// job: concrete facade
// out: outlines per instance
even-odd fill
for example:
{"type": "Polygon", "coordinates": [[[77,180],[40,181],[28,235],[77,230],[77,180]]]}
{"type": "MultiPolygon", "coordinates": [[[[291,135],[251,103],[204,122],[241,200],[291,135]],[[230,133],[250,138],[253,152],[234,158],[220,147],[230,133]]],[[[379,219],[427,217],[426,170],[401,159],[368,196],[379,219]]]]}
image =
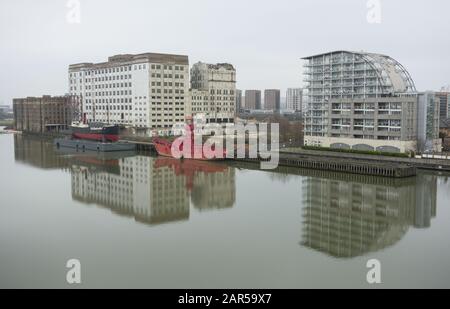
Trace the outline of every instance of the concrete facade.
{"type": "Polygon", "coordinates": [[[264,109],[268,110],[279,111],[280,111],[281,107],[281,105],[280,90],[276,89],[266,89],[264,93],[264,109]]]}
{"type": "Polygon", "coordinates": [[[189,96],[189,56],[149,53],[134,55],[119,55],[108,58],[108,62],[95,64],[91,63],[74,64],[69,66],[69,90],[71,95],[81,98],[83,117],[89,122],[99,122],[123,125],[138,128],[170,128],[176,123],[185,121],[186,112],[189,96]]]}
{"type": "Polygon", "coordinates": [[[245,93],[245,109],[250,110],[257,110],[261,109],[261,91],[259,90],[246,90],[245,93]]]}
{"type": "Polygon", "coordinates": [[[203,116],[208,123],[233,123],[236,111],[236,71],[232,65],[227,63],[209,64],[200,62],[193,65],[191,69],[191,83],[190,106],[192,117],[203,116]]]}

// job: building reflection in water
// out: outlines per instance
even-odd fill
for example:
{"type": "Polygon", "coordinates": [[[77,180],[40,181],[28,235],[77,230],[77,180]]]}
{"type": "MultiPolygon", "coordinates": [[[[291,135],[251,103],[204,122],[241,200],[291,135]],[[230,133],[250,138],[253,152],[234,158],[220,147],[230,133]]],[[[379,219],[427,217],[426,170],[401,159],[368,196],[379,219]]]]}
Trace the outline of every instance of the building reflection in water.
{"type": "Polygon", "coordinates": [[[325,172],[318,172],[315,177],[306,177],[303,181],[303,226],[302,245],[337,258],[349,258],[363,255],[384,249],[397,243],[405,234],[410,227],[421,228],[430,228],[431,220],[436,214],[437,176],[422,172],[417,177],[404,179],[394,179],[325,172]]]}
{"type": "MultiPolygon", "coordinates": [[[[138,156],[134,153],[106,154],[86,154],[69,151],[67,153],[55,152],[51,141],[44,141],[38,138],[15,135],[15,161],[44,169],[62,169],[71,173],[73,199],[86,204],[93,204],[110,209],[115,213],[134,218],[138,221],[150,224],[158,224],[189,219],[190,205],[201,211],[234,207],[236,197],[235,178],[235,168],[226,165],[210,162],[138,156]]],[[[292,177],[302,176],[303,185],[303,205],[302,212],[303,220],[302,245],[337,258],[349,258],[363,255],[384,249],[398,242],[406,233],[410,227],[419,228],[427,228],[431,226],[431,221],[436,215],[438,175],[421,171],[417,177],[402,179],[394,179],[311,170],[285,168],[281,167],[269,176],[274,181],[289,182],[292,177]]],[[[257,169],[257,165],[231,163],[238,168],[257,169]]],[[[449,178],[441,177],[440,182],[447,182],[449,178]]]]}
{"type": "Polygon", "coordinates": [[[37,136],[30,135],[14,134],[14,149],[15,161],[35,167],[43,169],[64,169],[69,167],[69,163],[66,157],[61,156],[55,152],[51,140],[43,139],[37,136]]]}
{"type": "Polygon", "coordinates": [[[194,205],[198,210],[220,209],[233,207],[236,198],[235,181],[235,170],[232,168],[228,168],[221,172],[223,176],[218,177],[219,173],[200,173],[194,180],[191,198],[194,205]]]}
{"type": "Polygon", "coordinates": [[[135,152],[127,153],[84,153],[62,148],[56,151],[51,141],[28,135],[14,135],[15,161],[43,169],[62,169],[71,173],[72,193],[72,199],[87,204],[93,204],[110,209],[116,214],[133,217],[138,221],[150,224],[155,224],[185,220],[189,218],[191,204],[199,210],[230,208],[234,206],[236,194],[235,181],[235,169],[226,165],[214,162],[187,160],[182,161],[170,158],[156,158],[145,156],[137,156],[135,152]]]}
{"type": "MultiPolygon", "coordinates": [[[[78,157],[77,162],[72,165],[72,196],[74,200],[89,204],[96,204],[110,209],[115,213],[133,217],[138,221],[150,224],[157,224],[189,219],[191,197],[195,207],[202,209],[206,208],[231,207],[235,204],[235,179],[234,169],[215,163],[190,160],[177,160],[169,158],[155,158],[144,156],[134,156],[118,159],[114,165],[112,160],[109,165],[105,166],[104,162],[98,162],[98,166],[104,169],[99,169],[82,162],[82,158],[78,157]],[[198,199],[198,197],[208,196],[207,200],[198,199]],[[221,186],[227,184],[226,188],[221,186]],[[197,187],[200,182],[201,187],[197,187]]],[[[91,161],[93,157],[88,157],[91,161]]]]}

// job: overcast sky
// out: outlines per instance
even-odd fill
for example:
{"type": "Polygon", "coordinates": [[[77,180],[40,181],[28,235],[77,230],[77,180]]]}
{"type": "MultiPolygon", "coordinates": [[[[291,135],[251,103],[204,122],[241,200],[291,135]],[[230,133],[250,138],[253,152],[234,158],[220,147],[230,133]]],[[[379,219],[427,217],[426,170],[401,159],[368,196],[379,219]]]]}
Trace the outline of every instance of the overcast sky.
{"type": "Polygon", "coordinates": [[[297,87],[302,85],[301,57],[334,50],[350,50],[383,53],[391,56],[400,62],[409,70],[419,90],[437,90],[450,83],[450,0],[381,0],[381,23],[368,23],[368,0],[126,0],[80,0],[80,23],[68,23],[68,0],[0,0],[0,7],[0,103],[10,104],[13,97],[36,96],[44,94],[61,95],[67,93],[67,70],[69,64],[81,62],[102,62],[113,54],[152,52],[187,54],[191,64],[198,61],[211,62],[229,62],[236,66],[238,81],[237,87],[241,89],[280,88],[284,92],[287,87],[297,87]]]}

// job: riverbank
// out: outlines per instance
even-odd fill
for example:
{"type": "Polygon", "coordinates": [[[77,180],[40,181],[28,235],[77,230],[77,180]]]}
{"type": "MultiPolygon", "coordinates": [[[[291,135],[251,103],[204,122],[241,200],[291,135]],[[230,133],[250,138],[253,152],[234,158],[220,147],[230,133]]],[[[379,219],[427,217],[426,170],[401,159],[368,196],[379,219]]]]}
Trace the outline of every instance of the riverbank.
{"type": "MultiPolygon", "coordinates": [[[[378,176],[399,178],[416,176],[416,169],[422,169],[440,171],[450,171],[450,160],[446,160],[419,158],[414,158],[387,156],[382,156],[370,154],[366,154],[311,150],[299,148],[295,148],[295,152],[290,149],[281,149],[279,153],[279,165],[288,168],[303,168],[317,170],[324,170],[354,174],[374,176],[378,176]]],[[[150,138],[137,137],[133,138],[127,135],[126,142],[136,145],[137,150],[144,153],[156,153],[150,138]]],[[[34,136],[44,138],[57,138],[66,136],[68,135],[63,133],[30,134],[34,136]]],[[[227,161],[234,161],[245,162],[253,164],[259,164],[263,159],[239,159],[227,159],[227,161]]],[[[28,135],[30,133],[23,133],[28,135]]]]}

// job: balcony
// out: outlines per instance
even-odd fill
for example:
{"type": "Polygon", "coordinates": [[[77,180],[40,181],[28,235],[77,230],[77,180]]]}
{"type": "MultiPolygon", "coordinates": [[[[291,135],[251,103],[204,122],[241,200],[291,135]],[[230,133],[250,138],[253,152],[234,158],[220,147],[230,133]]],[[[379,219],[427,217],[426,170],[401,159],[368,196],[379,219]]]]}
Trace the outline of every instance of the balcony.
{"type": "Polygon", "coordinates": [[[331,63],[334,64],[338,64],[342,63],[343,60],[342,57],[334,57],[336,58],[332,58],[331,63]]]}

